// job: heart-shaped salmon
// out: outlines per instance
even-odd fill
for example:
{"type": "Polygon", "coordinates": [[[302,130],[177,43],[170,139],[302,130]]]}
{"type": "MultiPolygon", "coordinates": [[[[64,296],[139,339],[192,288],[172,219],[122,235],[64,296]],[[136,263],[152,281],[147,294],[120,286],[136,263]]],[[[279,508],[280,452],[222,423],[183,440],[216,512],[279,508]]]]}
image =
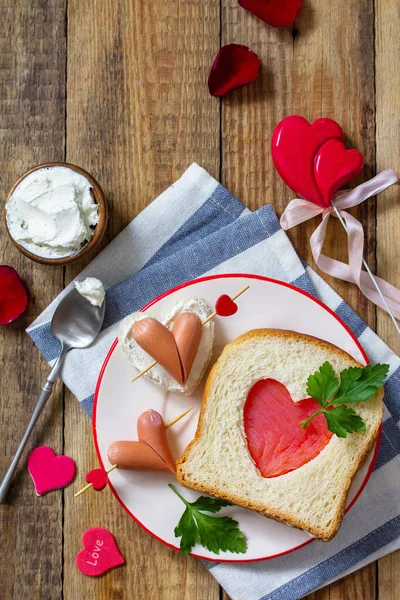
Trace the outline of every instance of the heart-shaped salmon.
{"type": "Polygon", "coordinates": [[[334,195],[341,187],[361,173],[364,166],[364,162],[362,154],[357,149],[346,150],[344,143],[336,139],[331,139],[321,146],[315,158],[314,165],[314,171],[315,179],[322,196],[325,205],[329,205],[334,195]]]}
{"type": "Polygon", "coordinates": [[[195,313],[184,312],[178,315],[171,330],[154,318],[146,318],[136,322],[132,328],[132,335],[137,344],[151,356],[181,385],[185,385],[190,373],[202,336],[202,327],[200,319],[195,313]]]}
{"type": "Polygon", "coordinates": [[[314,172],[314,160],[318,151],[324,143],[333,138],[340,140],[344,139],[342,129],[335,121],[326,118],[318,119],[311,124],[301,116],[293,115],[284,119],[278,124],[273,133],[271,145],[272,156],[275,167],[285,183],[301,197],[320,206],[329,206],[317,185],[314,172]]]}
{"type": "Polygon", "coordinates": [[[294,403],[285,385],[273,379],[264,379],[256,383],[251,389],[246,400],[244,408],[244,427],[250,454],[256,466],[262,475],[267,478],[276,477],[297,469],[316,457],[325,448],[333,434],[328,430],[326,420],[322,414],[315,417],[307,428],[301,428],[301,422],[320,409],[320,405],[313,399],[308,398],[294,403]]]}

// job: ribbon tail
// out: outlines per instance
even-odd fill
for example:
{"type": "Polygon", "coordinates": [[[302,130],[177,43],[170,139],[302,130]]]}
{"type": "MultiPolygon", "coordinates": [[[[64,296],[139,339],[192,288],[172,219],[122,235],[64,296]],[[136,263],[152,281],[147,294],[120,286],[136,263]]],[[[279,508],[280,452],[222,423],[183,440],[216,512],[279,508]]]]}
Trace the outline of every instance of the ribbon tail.
{"type": "MultiPolygon", "coordinates": [[[[369,300],[387,312],[386,307],[375,287],[368,273],[364,271],[360,272],[359,282],[355,280],[349,265],[347,264],[322,254],[320,254],[316,263],[319,268],[325,273],[334,277],[348,282],[357,284],[360,290],[369,300]]],[[[399,290],[381,278],[374,276],[387,302],[395,317],[400,320],[400,290],[399,290]]]]}

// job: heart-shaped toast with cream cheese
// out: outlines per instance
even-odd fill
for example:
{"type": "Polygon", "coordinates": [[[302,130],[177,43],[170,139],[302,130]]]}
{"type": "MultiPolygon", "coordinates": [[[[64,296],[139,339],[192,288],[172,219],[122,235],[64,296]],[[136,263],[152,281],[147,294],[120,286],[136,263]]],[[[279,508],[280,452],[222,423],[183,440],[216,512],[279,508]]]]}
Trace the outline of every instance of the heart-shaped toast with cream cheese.
{"type": "Polygon", "coordinates": [[[157,319],[140,312],[134,313],[123,320],[120,327],[119,340],[130,361],[140,373],[156,359],[157,364],[144,375],[154,383],[170,391],[178,391],[187,395],[191,394],[200,382],[205,372],[211,358],[214,338],[214,324],[212,320],[203,326],[201,324],[213,311],[205,300],[200,298],[192,298],[186,301],[179,302],[166,314],[157,319]]]}

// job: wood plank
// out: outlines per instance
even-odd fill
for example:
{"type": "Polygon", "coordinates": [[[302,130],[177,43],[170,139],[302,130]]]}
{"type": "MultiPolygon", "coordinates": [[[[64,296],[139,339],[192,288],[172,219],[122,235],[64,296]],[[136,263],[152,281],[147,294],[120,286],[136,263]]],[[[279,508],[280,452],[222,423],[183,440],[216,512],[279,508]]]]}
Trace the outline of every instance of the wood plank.
{"type": "MultiPolygon", "coordinates": [[[[376,147],[377,172],[390,167],[399,175],[400,171],[400,151],[399,147],[400,127],[399,115],[400,111],[400,75],[393,57],[400,54],[400,41],[397,33],[400,25],[399,3],[395,0],[377,0],[376,5],[376,147]]],[[[398,202],[399,194],[399,184],[380,194],[377,204],[377,273],[396,287],[400,288],[400,275],[398,267],[398,251],[399,239],[398,235],[400,219],[398,202]]],[[[394,600],[400,597],[400,583],[398,575],[400,567],[400,551],[381,559],[378,563],[379,600],[394,600]]],[[[400,339],[390,319],[384,312],[378,310],[377,332],[392,348],[395,352],[400,353],[400,339]]]]}
{"type": "MultiPolygon", "coordinates": [[[[12,3],[4,1],[0,7],[1,32],[0,37],[0,162],[1,172],[0,185],[2,202],[14,181],[28,168],[38,163],[50,160],[64,160],[65,90],[65,20],[66,8],[64,0],[35,3],[25,0],[16,0],[12,3]]],[[[25,453],[5,505],[0,506],[0,567],[1,597],[9,599],[29,598],[33,600],[62,597],[62,534],[63,494],[59,490],[38,498],[27,470],[25,453]]],[[[0,410],[1,474],[5,472],[23,434],[48,370],[24,330],[62,289],[63,269],[40,266],[23,257],[10,242],[3,228],[0,238],[0,264],[8,264],[16,268],[29,289],[29,305],[25,315],[9,326],[0,328],[0,381],[3,392],[0,410]]],[[[59,453],[63,452],[63,436],[62,431],[63,409],[62,387],[58,385],[28,444],[28,449],[46,443],[59,453]]]]}
{"type": "MultiPolygon", "coordinates": [[[[110,204],[111,215],[107,241],[117,234],[127,223],[195,160],[217,177],[219,172],[219,102],[206,93],[207,71],[219,46],[219,6],[211,0],[180,1],[172,12],[170,4],[160,0],[113,3],[109,2],[68,0],[68,57],[67,158],[92,172],[104,187],[110,204]]],[[[125,515],[107,489],[102,494],[88,493],[77,501],[68,493],[65,499],[65,600],[90,597],[127,599],[132,597],[161,600],[219,598],[219,586],[197,560],[184,558],[153,539],[125,515]],[[81,534],[92,525],[101,525],[113,532],[126,559],[126,566],[96,580],[85,577],[75,569],[74,558],[80,547],[81,534]]],[[[65,427],[65,449],[76,458],[79,467],[78,482],[84,481],[85,472],[96,465],[89,421],[69,393],[66,400],[65,427]]],[[[82,267],[82,263],[67,269],[68,282],[82,267]]]]}
{"type": "MultiPolygon", "coordinates": [[[[366,166],[362,179],[371,178],[375,167],[374,120],[374,16],[372,0],[361,5],[355,0],[341,0],[336,3],[319,3],[317,8],[305,2],[293,29],[274,30],[241,8],[235,0],[222,0],[223,12],[222,43],[245,43],[257,53],[262,63],[262,74],[256,82],[231,94],[223,99],[222,124],[222,181],[253,209],[269,201],[280,216],[288,201],[294,197],[274,170],[270,154],[270,140],[273,129],[280,119],[290,114],[299,114],[312,121],[323,116],[333,118],[341,124],[349,139],[347,144],[358,148],[364,155],[366,166]]],[[[367,593],[366,598],[375,598],[375,564],[331,586],[330,595],[338,599],[345,589],[357,590],[358,594],[367,593]]],[[[374,328],[376,308],[363,297],[356,287],[323,275],[339,294],[374,328]]],[[[371,200],[361,208],[351,212],[362,221],[368,241],[365,256],[371,268],[375,268],[375,203],[371,200]]],[[[289,232],[289,236],[301,257],[313,265],[308,239],[318,223],[316,219],[289,232]]],[[[326,254],[342,260],[347,258],[345,237],[339,223],[333,221],[329,226],[325,248],[326,254]]]]}

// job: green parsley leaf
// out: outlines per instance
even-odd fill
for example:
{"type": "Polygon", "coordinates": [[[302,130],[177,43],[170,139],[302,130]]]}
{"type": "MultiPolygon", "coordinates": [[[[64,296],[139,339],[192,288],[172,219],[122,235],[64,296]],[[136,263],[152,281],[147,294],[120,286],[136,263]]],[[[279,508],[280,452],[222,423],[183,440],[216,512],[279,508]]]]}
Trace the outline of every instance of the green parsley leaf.
{"type": "Polygon", "coordinates": [[[389,369],[389,365],[383,364],[377,364],[375,365],[367,365],[365,368],[355,367],[348,368],[341,372],[341,381],[339,389],[334,400],[334,404],[341,404],[357,402],[361,402],[369,400],[382,385],[387,375],[389,369]]]}
{"type": "Polygon", "coordinates": [[[238,522],[227,516],[219,517],[213,517],[201,511],[216,513],[222,508],[231,504],[226,501],[203,496],[197,498],[195,502],[191,503],[184,499],[170,483],[169,486],[174,492],[183,502],[187,506],[179,522],[174,531],[175,537],[181,537],[180,543],[180,547],[184,555],[188,555],[192,549],[194,545],[198,542],[212,552],[218,555],[220,551],[228,551],[236,553],[245,553],[247,548],[245,537],[238,527],[238,522]]]}
{"type": "Polygon", "coordinates": [[[180,546],[181,550],[184,555],[188,555],[195,544],[200,541],[199,532],[196,523],[192,517],[191,511],[187,507],[178,523],[174,530],[175,537],[181,537],[180,546]]]}
{"type": "Polygon", "coordinates": [[[324,411],[325,416],[328,425],[328,429],[339,437],[346,438],[348,433],[365,431],[366,429],[365,425],[361,417],[353,410],[343,405],[340,405],[330,410],[324,411]]]}
{"type": "Polygon", "coordinates": [[[229,506],[233,505],[230,502],[220,499],[213,498],[204,496],[200,496],[195,502],[191,503],[192,508],[197,510],[206,511],[211,513],[215,513],[219,511],[223,507],[229,506]]]}
{"type": "Polygon", "coordinates": [[[340,383],[336,376],[332,366],[329,362],[325,362],[314,374],[309,376],[307,383],[307,393],[317,401],[322,408],[300,423],[302,428],[306,428],[315,417],[320,414],[324,415],[328,425],[328,429],[339,437],[347,437],[347,433],[365,431],[365,426],[361,417],[356,414],[352,409],[347,408],[344,404],[351,403],[364,402],[370,399],[383,384],[389,370],[389,365],[384,364],[368,365],[364,367],[351,367],[342,371],[340,375],[340,383]]]}
{"type": "Polygon", "coordinates": [[[327,360],[319,369],[319,370],[312,375],[310,375],[307,381],[307,393],[312,397],[323,407],[325,406],[328,401],[337,391],[339,387],[339,383],[332,366],[327,360]]]}

